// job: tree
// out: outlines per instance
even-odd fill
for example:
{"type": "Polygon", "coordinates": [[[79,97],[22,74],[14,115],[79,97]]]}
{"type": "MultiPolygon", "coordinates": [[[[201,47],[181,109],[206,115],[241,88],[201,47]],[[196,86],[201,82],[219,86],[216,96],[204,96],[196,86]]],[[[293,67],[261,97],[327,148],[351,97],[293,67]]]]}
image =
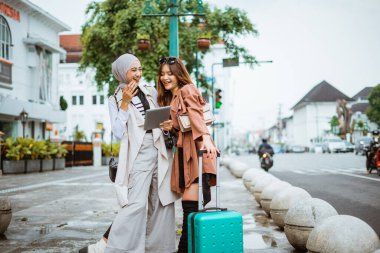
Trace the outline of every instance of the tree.
{"type": "Polygon", "coordinates": [[[332,133],[337,134],[339,133],[339,127],[338,129],[339,123],[338,117],[334,115],[333,117],[332,115],[332,119],[331,117],[329,124],[330,122],[331,131],[332,133]]]}
{"type": "Polygon", "coordinates": [[[60,106],[61,110],[65,111],[66,110],[68,106],[67,102],[62,95],[61,97],[60,95],[60,106]]]}
{"type": "MultiPolygon", "coordinates": [[[[144,78],[148,81],[156,80],[158,61],[161,57],[168,56],[169,38],[169,17],[143,17],[144,0],[106,0],[102,2],[91,2],[86,11],[89,18],[82,28],[83,32],[81,38],[84,47],[82,56],[80,69],[83,71],[88,67],[96,69],[95,80],[100,90],[104,84],[109,83],[109,94],[118,86],[111,73],[111,63],[120,55],[127,52],[135,54],[141,60],[144,70],[144,78]],[[146,34],[150,36],[151,49],[146,51],[137,50],[137,34],[146,34]]],[[[233,57],[243,57],[245,61],[255,63],[255,58],[248,53],[247,49],[239,46],[235,43],[235,37],[258,34],[245,12],[235,8],[227,7],[223,10],[216,8],[211,9],[208,4],[204,4],[206,15],[204,19],[207,24],[207,31],[211,39],[211,44],[215,44],[223,40],[227,52],[233,57]]],[[[196,64],[197,38],[204,32],[197,25],[201,22],[201,17],[195,17],[191,19],[182,16],[179,21],[179,36],[180,58],[184,60],[190,73],[195,69],[196,64]]],[[[207,51],[199,51],[200,60],[207,51]]],[[[201,61],[198,60],[198,66],[201,67],[201,61]]]]}
{"type": "Polygon", "coordinates": [[[379,126],[380,126],[380,84],[379,84],[373,88],[370,93],[368,98],[369,102],[369,106],[370,105],[366,112],[367,115],[369,120],[375,123],[379,126]]]}

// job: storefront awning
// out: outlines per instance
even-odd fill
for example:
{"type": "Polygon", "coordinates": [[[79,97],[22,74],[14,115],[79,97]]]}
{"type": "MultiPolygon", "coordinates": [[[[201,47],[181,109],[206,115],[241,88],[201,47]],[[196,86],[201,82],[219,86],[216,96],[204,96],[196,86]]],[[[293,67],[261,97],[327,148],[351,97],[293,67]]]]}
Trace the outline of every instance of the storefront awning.
{"type": "Polygon", "coordinates": [[[58,53],[62,55],[66,55],[66,51],[62,48],[47,41],[41,38],[33,37],[23,38],[23,42],[28,45],[34,45],[39,46],[48,50],[52,52],[53,53],[58,53]]]}
{"type": "Polygon", "coordinates": [[[14,118],[18,117],[21,111],[24,110],[29,114],[29,119],[32,119],[40,121],[46,121],[54,123],[62,123],[66,122],[66,112],[60,110],[54,109],[51,105],[47,104],[43,104],[32,102],[14,99],[7,97],[3,97],[0,101],[0,117],[10,118],[14,118]]]}

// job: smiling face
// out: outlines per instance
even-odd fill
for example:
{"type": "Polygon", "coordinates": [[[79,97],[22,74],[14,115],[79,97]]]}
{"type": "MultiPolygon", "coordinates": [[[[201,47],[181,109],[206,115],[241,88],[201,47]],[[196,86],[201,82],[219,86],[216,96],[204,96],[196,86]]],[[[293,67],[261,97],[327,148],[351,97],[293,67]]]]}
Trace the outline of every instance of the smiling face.
{"type": "Polygon", "coordinates": [[[129,83],[133,80],[135,80],[137,82],[139,82],[142,76],[142,70],[141,63],[137,60],[132,63],[130,68],[127,72],[126,75],[126,79],[127,83],[129,83]]]}
{"type": "Polygon", "coordinates": [[[160,77],[160,81],[161,81],[165,89],[166,90],[170,90],[173,95],[178,88],[178,80],[176,76],[172,73],[168,65],[169,64],[164,64],[161,69],[160,77]]]}

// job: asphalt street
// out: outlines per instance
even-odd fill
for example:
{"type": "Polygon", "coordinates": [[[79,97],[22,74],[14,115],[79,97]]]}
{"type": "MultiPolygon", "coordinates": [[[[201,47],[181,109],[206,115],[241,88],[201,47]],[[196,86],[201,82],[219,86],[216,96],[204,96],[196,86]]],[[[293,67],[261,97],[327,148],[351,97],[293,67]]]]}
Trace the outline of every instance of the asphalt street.
{"type": "MultiPolygon", "coordinates": [[[[279,178],[295,186],[303,188],[310,193],[312,197],[323,199],[329,203],[336,209],[339,214],[345,214],[357,217],[365,221],[380,235],[380,221],[379,217],[380,211],[380,203],[379,199],[380,193],[380,177],[374,172],[369,175],[366,173],[364,156],[357,156],[352,153],[342,154],[320,154],[307,153],[303,154],[283,154],[275,155],[274,160],[274,166],[269,172],[279,178]]],[[[251,165],[259,167],[257,156],[249,155],[238,158],[251,165]]]]}

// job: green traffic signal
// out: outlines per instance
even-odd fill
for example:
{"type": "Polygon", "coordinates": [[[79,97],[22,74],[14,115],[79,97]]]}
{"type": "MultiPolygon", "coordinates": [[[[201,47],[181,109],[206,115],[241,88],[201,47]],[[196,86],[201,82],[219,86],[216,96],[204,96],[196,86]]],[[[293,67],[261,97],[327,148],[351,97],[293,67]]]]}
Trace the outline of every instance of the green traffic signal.
{"type": "Polygon", "coordinates": [[[221,99],[222,98],[221,94],[222,90],[220,89],[219,89],[215,91],[215,108],[218,109],[220,108],[222,104],[221,99]]]}

